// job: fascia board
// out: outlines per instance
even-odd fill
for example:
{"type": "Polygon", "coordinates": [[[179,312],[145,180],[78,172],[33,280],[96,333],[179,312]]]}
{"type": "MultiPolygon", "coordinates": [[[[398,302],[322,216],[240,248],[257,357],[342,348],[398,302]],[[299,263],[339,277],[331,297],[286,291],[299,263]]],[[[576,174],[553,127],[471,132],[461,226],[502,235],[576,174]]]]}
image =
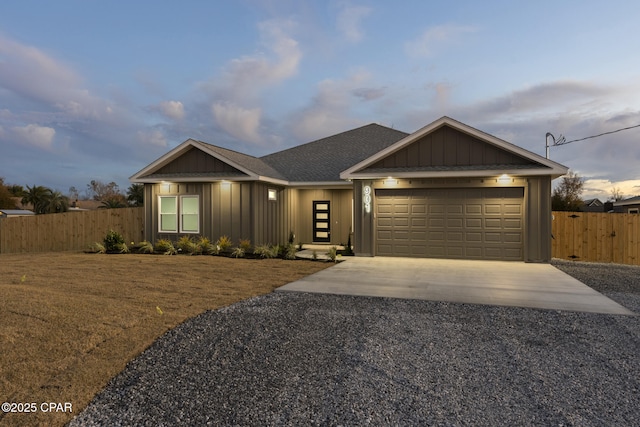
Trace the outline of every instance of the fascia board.
{"type": "Polygon", "coordinates": [[[480,177],[490,177],[505,174],[512,176],[552,176],[554,179],[565,174],[566,172],[556,170],[542,169],[493,169],[489,170],[457,171],[433,171],[395,172],[391,172],[383,174],[377,173],[355,173],[348,175],[346,179],[384,179],[389,177],[396,178],[449,178],[480,177]]]}
{"type": "Polygon", "coordinates": [[[329,188],[352,187],[352,182],[344,180],[346,181],[303,181],[289,182],[287,185],[293,188],[329,188]]]}

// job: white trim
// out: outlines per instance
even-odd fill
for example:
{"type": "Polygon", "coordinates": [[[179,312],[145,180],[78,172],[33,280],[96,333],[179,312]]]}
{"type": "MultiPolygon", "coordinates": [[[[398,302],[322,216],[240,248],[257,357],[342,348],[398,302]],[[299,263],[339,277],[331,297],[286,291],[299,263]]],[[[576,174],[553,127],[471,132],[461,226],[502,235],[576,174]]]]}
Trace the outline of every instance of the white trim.
{"type": "Polygon", "coordinates": [[[201,210],[200,199],[199,195],[195,194],[186,194],[184,195],[180,195],[180,201],[178,214],[179,216],[179,225],[180,233],[187,234],[198,234],[200,231],[200,222],[201,216],[200,212],[201,210]],[[184,222],[183,218],[184,212],[184,206],[183,201],[187,198],[191,199],[194,198],[197,200],[197,230],[184,230],[184,222]]]}
{"type": "MultiPolygon", "coordinates": [[[[500,171],[502,173],[525,175],[550,175],[557,177],[565,174],[569,171],[567,167],[558,163],[545,158],[527,150],[471,127],[448,117],[444,116],[375,154],[339,174],[342,179],[365,179],[378,178],[389,175],[368,174],[364,172],[361,176],[358,172],[365,168],[411,144],[425,135],[441,127],[446,125],[507,151],[548,167],[550,169],[532,169],[508,171],[500,171]]],[[[488,171],[441,171],[437,172],[416,172],[392,173],[397,177],[474,176],[487,175],[488,171]]],[[[492,170],[491,175],[499,172],[492,170]]]]}
{"type": "Polygon", "coordinates": [[[158,226],[157,233],[178,233],[179,227],[178,197],[177,195],[158,195],[158,226]],[[174,201],[175,213],[168,213],[165,215],[175,215],[175,229],[171,230],[163,230],[162,228],[163,224],[162,219],[163,214],[162,211],[162,199],[165,198],[167,199],[172,198],[174,201]]]}

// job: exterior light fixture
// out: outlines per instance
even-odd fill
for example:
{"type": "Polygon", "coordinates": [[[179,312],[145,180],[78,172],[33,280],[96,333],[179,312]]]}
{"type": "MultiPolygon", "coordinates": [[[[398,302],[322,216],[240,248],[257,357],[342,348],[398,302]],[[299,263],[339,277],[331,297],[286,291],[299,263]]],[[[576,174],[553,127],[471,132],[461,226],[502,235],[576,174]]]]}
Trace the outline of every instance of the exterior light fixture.
{"type": "Polygon", "coordinates": [[[383,181],[385,185],[396,185],[398,184],[398,180],[396,179],[391,178],[393,177],[389,177],[383,181]]]}
{"type": "Polygon", "coordinates": [[[497,180],[498,183],[503,184],[507,184],[511,182],[511,178],[506,174],[502,174],[497,180]]]}

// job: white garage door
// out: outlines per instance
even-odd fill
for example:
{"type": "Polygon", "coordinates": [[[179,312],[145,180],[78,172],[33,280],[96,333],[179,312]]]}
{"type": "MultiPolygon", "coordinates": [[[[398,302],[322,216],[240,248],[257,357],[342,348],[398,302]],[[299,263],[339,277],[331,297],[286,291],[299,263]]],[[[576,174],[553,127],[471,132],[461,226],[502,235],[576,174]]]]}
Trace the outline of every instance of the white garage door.
{"type": "Polygon", "coordinates": [[[523,208],[524,188],[469,188],[467,189],[423,189],[377,190],[375,202],[376,218],[376,255],[392,256],[500,260],[523,260],[523,208]]]}

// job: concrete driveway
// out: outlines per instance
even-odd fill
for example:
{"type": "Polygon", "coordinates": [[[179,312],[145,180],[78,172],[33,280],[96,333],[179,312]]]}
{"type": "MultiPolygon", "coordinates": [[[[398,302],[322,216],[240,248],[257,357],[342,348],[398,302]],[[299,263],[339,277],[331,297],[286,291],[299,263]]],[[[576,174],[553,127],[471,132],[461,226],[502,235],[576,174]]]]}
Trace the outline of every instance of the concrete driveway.
{"type": "Polygon", "coordinates": [[[540,264],[517,262],[483,261],[378,257],[350,257],[339,264],[279,288],[278,291],[292,291],[412,299],[534,308],[611,314],[634,315],[631,311],[549,264],[540,264]]]}

